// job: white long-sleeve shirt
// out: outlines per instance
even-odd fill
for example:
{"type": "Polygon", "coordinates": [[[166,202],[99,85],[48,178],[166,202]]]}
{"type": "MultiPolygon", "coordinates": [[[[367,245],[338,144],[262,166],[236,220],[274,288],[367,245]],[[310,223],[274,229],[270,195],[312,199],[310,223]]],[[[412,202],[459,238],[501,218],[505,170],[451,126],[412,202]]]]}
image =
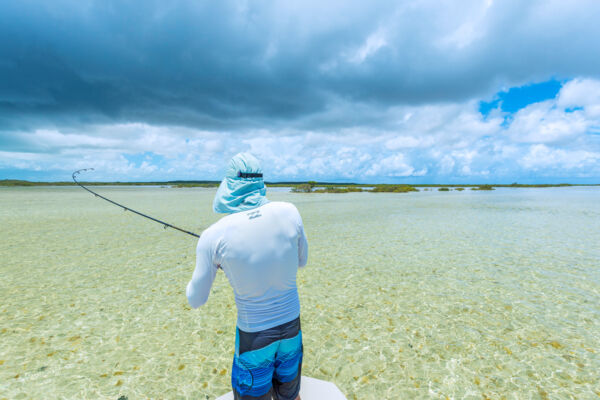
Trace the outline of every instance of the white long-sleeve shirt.
{"type": "Polygon", "coordinates": [[[232,214],[221,219],[203,232],[198,242],[196,268],[186,290],[189,303],[195,309],[206,302],[219,265],[223,269],[234,291],[238,312],[237,325],[243,331],[254,332],[270,328],[291,321],[300,315],[300,307],[296,283],[297,268],[306,265],[308,253],[308,246],[300,214],[293,204],[285,202],[270,202],[264,205],[251,210],[232,214]]]}

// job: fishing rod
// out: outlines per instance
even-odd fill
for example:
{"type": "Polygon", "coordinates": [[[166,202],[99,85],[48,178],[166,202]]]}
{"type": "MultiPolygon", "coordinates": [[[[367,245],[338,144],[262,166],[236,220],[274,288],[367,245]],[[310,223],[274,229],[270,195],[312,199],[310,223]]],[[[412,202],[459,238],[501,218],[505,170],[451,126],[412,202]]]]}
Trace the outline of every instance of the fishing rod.
{"type": "Polygon", "coordinates": [[[82,188],[96,196],[109,202],[119,207],[123,208],[124,211],[130,211],[141,216],[149,219],[163,225],[164,229],[168,228],[166,227],[172,228],[198,238],[201,237],[197,234],[180,228],[170,224],[147,215],[132,209],[109,199],[91,190],[77,181],[76,176],[82,172],[87,171],[94,170],[94,168],[88,168],[86,169],[81,169],[73,172],[72,177],[75,183],[82,188]]]}

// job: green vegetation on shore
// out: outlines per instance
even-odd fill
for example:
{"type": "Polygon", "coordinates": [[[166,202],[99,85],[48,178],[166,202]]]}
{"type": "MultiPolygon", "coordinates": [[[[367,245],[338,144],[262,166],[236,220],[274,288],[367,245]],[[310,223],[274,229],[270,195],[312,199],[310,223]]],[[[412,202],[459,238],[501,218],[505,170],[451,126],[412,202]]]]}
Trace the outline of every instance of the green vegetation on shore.
{"type": "Polygon", "coordinates": [[[405,185],[379,184],[374,187],[371,191],[372,192],[386,192],[399,193],[418,192],[419,190],[414,187],[409,185],[405,185]]]}
{"type": "Polygon", "coordinates": [[[362,188],[352,187],[342,187],[328,186],[322,189],[317,189],[312,192],[319,193],[341,193],[358,192],[362,192],[363,190],[362,188]]]}
{"type": "Polygon", "coordinates": [[[323,188],[317,189],[314,188],[319,184],[315,181],[309,181],[303,184],[293,185],[291,191],[297,193],[337,193],[360,192],[364,190],[359,187],[352,187],[354,186],[345,187],[337,185],[328,185],[323,188]]]}
{"type": "Polygon", "coordinates": [[[471,190],[495,190],[493,186],[489,185],[482,185],[478,187],[472,187],[471,190]]]}
{"type": "Polygon", "coordinates": [[[309,181],[307,182],[302,184],[294,185],[291,190],[292,192],[301,193],[308,193],[312,192],[316,184],[317,183],[313,181],[309,181]]]}
{"type": "Polygon", "coordinates": [[[198,187],[207,188],[218,187],[219,183],[179,183],[181,184],[171,185],[171,186],[175,188],[185,188],[198,187]]]}
{"type": "MultiPolygon", "coordinates": [[[[221,183],[218,181],[179,181],[149,182],[88,182],[80,181],[81,184],[87,186],[160,186],[185,187],[216,187],[221,183]]],[[[23,186],[74,186],[77,184],[72,181],[46,182],[40,182],[21,180],[3,179],[5,180],[0,180],[0,186],[16,187],[23,186]]]]}
{"type": "MultiPolygon", "coordinates": [[[[371,192],[406,193],[420,191],[416,188],[438,188],[438,191],[448,191],[452,190],[463,191],[465,187],[475,190],[492,190],[496,187],[511,188],[539,188],[581,186],[600,186],[600,184],[570,184],[566,183],[552,184],[520,184],[516,183],[506,184],[390,184],[333,183],[326,182],[309,181],[305,182],[266,182],[267,187],[292,187],[291,192],[302,193],[328,193],[371,192]]],[[[128,182],[80,182],[87,186],[167,186],[177,188],[185,188],[200,187],[207,188],[218,187],[220,181],[178,181],[128,182]]],[[[74,182],[70,181],[50,182],[40,182],[10,179],[0,180],[0,187],[62,186],[75,186],[74,182]]]]}
{"type": "MultiPolygon", "coordinates": [[[[0,180],[0,186],[39,186],[42,184],[39,182],[33,182],[21,180],[15,180],[3,179],[5,180],[0,180]]],[[[55,184],[58,185],[62,185],[66,183],[62,182],[59,182],[55,184]]],[[[45,183],[45,185],[50,185],[49,183],[45,183]]]]}
{"type": "Polygon", "coordinates": [[[297,193],[340,193],[361,192],[365,191],[370,192],[381,192],[402,193],[418,191],[420,190],[408,185],[388,185],[384,184],[372,185],[363,185],[366,187],[371,187],[371,190],[364,190],[364,188],[353,185],[349,185],[337,184],[339,185],[329,184],[324,187],[317,189],[314,188],[319,185],[317,182],[309,181],[309,182],[292,186],[291,191],[297,193]]]}

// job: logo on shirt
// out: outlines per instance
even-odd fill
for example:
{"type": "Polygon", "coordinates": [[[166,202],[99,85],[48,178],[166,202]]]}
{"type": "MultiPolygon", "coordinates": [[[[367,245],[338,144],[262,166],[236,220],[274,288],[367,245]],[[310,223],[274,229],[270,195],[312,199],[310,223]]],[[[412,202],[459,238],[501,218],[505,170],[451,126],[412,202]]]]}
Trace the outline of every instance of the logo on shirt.
{"type": "Polygon", "coordinates": [[[247,214],[248,215],[248,219],[253,219],[263,216],[260,214],[260,210],[255,210],[257,211],[252,211],[247,214]]]}

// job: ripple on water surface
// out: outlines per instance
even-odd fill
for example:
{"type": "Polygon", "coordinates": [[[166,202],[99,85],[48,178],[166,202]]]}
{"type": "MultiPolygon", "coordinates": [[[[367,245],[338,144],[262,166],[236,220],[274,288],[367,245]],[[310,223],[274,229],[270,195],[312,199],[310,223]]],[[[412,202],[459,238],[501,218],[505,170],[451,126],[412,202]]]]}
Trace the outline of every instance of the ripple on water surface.
{"type": "MultiPolygon", "coordinates": [[[[597,265],[600,258],[600,191],[596,188],[562,188],[558,189],[508,189],[487,193],[466,192],[390,194],[297,194],[273,192],[270,199],[294,202],[302,213],[310,245],[309,265],[298,273],[305,352],[303,373],[335,382],[350,399],[401,398],[496,398],[515,393],[524,398],[600,398],[600,273],[597,265]]],[[[105,203],[76,188],[4,188],[0,190],[1,255],[0,356],[0,397],[13,398],[213,398],[229,389],[231,359],[234,345],[235,311],[234,297],[223,274],[219,272],[207,305],[190,311],[183,291],[194,267],[195,240],[105,203]]],[[[213,189],[137,188],[97,188],[109,197],[174,224],[198,232],[220,218],[210,212],[213,189]]]]}

